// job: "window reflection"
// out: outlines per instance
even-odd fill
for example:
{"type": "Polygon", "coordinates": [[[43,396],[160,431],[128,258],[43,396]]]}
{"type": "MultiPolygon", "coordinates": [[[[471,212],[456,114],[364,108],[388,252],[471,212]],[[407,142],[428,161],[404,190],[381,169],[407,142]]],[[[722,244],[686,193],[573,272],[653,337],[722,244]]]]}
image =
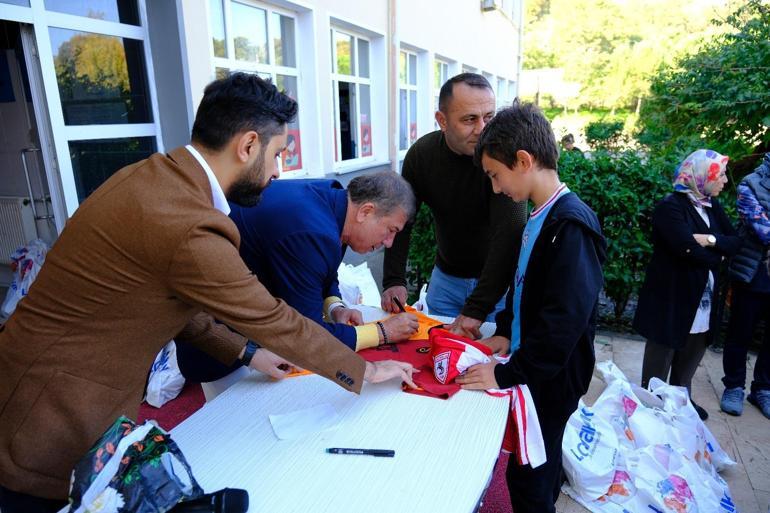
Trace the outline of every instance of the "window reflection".
{"type": "Polygon", "coordinates": [[[231,5],[233,28],[235,59],[261,63],[268,63],[266,19],[266,12],[262,9],[245,5],[234,1],[231,5]]]}
{"type": "Polygon", "coordinates": [[[149,123],[153,121],[152,117],[142,42],[138,40],[56,28],[50,28],[55,68],[65,123],[69,125],[102,124],[149,123]]]}
{"type": "Polygon", "coordinates": [[[292,67],[296,67],[295,46],[294,19],[277,13],[271,13],[271,29],[273,40],[275,56],[275,64],[281,66],[292,67]]]}
{"type": "Polygon", "coordinates": [[[79,202],[83,202],[88,196],[117,171],[126,166],[148,157],[156,151],[156,142],[154,137],[136,137],[132,138],[69,141],[69,149],[79,202]]]}
{"type": "Polygon", "coordinates": [[[210,0],[210,8],[211,12],[210,21],[210,25],[212,32],[212,41],[215,57],[227,58],[227,52],[225,36],[225,24],[222,0],[210,0]]]}
{"type": "Polygon", "coordinates": [[[45,7],[49,10],[78,16],[82,16],[97,19],[134,25],[140,25],[136,0],[45,0],[45,7]]]}

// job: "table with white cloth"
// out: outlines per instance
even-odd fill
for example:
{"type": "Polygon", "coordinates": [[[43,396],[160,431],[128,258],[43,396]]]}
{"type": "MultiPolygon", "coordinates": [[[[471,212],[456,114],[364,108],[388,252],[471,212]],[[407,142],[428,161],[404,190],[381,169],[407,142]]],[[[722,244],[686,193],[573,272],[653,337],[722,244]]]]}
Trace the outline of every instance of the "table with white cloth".
{"type": "MultiPolygon", "coordinates": [[[[405,393],[398,381],[364,385],[361,395],[356,395],[317,375],[307,375],[276,381],[258,373],[252,373],[228,388],[170,432],[187,458],[199,483],[209,493],[226,487],[247,489],[250,497],[250,512],[312,512],[316,513],[379,512],[469,513],[475,510],[489,482],[501,447],[509,406],[508,400],[477,391],[461,391],[447,400],[405,393]],[[311,409],[319,405],[331,406],[336,414],[334,426],[324,431],[315,431],[295,439],[278,440],[268,417],[311,409]],[[395,457],[328,454],[325,449],[334,447],[395,450],[395,457]]],[[[494,327],[487,325],[484,330],[488,335],[494,327]]]]}

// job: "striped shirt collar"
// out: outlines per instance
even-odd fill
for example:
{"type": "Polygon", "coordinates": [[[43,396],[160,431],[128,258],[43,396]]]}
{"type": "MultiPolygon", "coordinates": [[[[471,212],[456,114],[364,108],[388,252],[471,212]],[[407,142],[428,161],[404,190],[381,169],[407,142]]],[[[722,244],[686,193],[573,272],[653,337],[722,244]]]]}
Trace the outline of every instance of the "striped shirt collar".
{"type": "Polygon", "coordinates": [[[566,183],[561,183],[560,185],[549,198],[546,202],[545,202],[539,207],[531,213],[530,218],[534,218],[550,206],[559,196],[566,188],[566,183]]]}

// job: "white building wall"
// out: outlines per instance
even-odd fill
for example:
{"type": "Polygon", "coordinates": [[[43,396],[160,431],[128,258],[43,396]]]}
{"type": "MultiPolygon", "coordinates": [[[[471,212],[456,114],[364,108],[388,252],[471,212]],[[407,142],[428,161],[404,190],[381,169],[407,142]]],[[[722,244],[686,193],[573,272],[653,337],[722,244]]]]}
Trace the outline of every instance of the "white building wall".
{"type": "MultiPolygon", "coordinates": [[[[389,109],[399,109],[398,90],[391,98],[389,59],[391,37],[398,47],[417,53],[418,71],[417,137],[434,130],[434,104],[435,100],[434,61],[437,57],[450,63],[449,76],[459,73],[463,66],[475,69],[490,78],[501,105],[511,100],[519,81],[519,29],[512,15],[501,10],[481,11],[480,2],[473,0],[326,0],[270,1],[238,0],[244,3],[281,10],[296,19],[296,43],[299,73],[298,99],[300,106],[299,118],[302,137],[302,169],[300,173],[286,173],[293,176],[319,176],[389,165],[391,140],[398,137],[398,115],[395,127],[389,120],[389,109]],[[341,161],[335,160],[335,118],[338,114],[334,100],[336,92],[332,83],[331,27],[368,39],[371,46],[370,74],[371,78],[372,157],[341,161]],[[389,4],[395,7],[396,32],[389,34],[389,4]],[[501,79],[507,86],[505,91],[497,91],[501,79]]],[[[215,61],[212,48],[208,0],[177,0],[183,29],[183,51],[187,75],[191,118],[200,101],[204,87],[215,78],[215,61]]],[[[396,158],[403,158],[403,149],[396,158]]]]}

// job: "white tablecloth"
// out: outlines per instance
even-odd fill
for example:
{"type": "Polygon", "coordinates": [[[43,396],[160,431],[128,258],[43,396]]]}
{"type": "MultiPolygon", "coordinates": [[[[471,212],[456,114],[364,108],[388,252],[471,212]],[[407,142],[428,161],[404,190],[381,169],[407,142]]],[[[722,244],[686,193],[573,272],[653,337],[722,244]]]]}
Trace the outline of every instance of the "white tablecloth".
{"type": "Polygon", "coordinates": [[[447,401],[404,393],[396,381],[374,385],[366,384],[360,396],[347,392],[333,383],[315,375],[292,378],[277,382],[255,373],[232,386],[174,429],[171,434],[191,464],[195,476],[206,491],[210,492],[226,487],[247,489],[250,495],[250,512],[346,513],[379,512],[469,513],[473,511],[490,478],[500,448],[508,410],[508,400],[489,396],[482,392],[461,391],[447,401]],[[334,430],[311,434],[295,440],[277,440],[268,419],[269,414],[284,414],[321,404],[329,402],[339,414],[341,421],[334,430]],[[326,454],[325,448],[344,447],[395,450],[395,458],[326,454]]]}

